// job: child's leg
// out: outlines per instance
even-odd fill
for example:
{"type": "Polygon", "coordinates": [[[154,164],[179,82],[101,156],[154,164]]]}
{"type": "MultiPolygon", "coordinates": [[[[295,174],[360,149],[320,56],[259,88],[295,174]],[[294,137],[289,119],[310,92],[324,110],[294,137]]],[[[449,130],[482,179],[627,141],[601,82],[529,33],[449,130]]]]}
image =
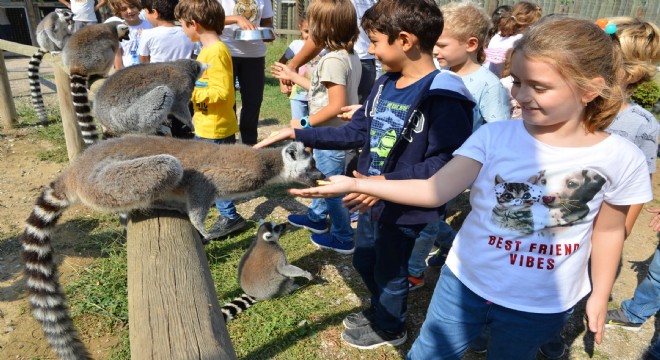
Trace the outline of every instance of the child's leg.
{"type": "Polygon", "coordinates": [[[232,57],[234,75],[237,77],[240,84],[240,91],[242,102],[239,123],[242,144],[253,145],[257,143],[257,127],[261,104],[262,104],[265,81],[265,58],[244,58],[232,57]]]}
{"type": "MultiPolygon", "coordinates": [[[[350,225],[348,209],[342,206],[342,200],[343,196],[331,198],[325,198],[325,204],[331,223],[331,234],[338,240],[342,242],[352,242],[354,233],[350,225]]],[[[340,150],[322,150],[314,149],[314,155],[316,162],[316,166],[325,176],[340,175],[344,173],[346,151],[340,150]]]]}
{"type": "Polygon", "coordinates": [[[413,344],[408,355],[408,359],[420,360],[427,359],[461,359],[471,340],[476,338],[485,327],[487,322],[487,314],[492,305],[466,287],[451,271],[448,267],[444,266],[437,284],[423,324],[419,335],[413,344]]]}
{"type": "Polygon", "coordinates": [[[375,239],[374,246],[375,257],[373,267],[374,280],[379,292],[375,305],[375,314],[374,325],[378,328],[393,333],[398,333],[404,330],[407,311],[408,283],[408,263],[416,238],[425,225],[405,226],[376,222],[374,235],[375,239]]]}
{"type": "Polygon", "coordinates": [[[561,313],[547,314],[532,313],[513,310],[494,304],[489,312],[490,328],[490,336],[487,353],[489,358],[496,359],[527,359],[534,360],[541,345],[560,332],[572,313],[573,309],[561,313]]]}
{"type": "Polygon", "coordinates": [[[360,275],[367,288],[371,294],[371,308],[373,309],[378,301],[380,295],[380,291],[375,281],[374,273],[376,257],[375,246],[376,222],[372,221],[370,211],[359,216],[357,227],[355,245],[355,250],[353,256],[353,266],[360,275]]]}
{"type": "Polygon", "coordinates": [[[418,278],[422,277],[426,267],[426,259],[433,246],[433,245],[438,233],[439,222],[444,222],[444,218],[438,221],[438,222],[427,224],[421,232],[415,241],[415,243],[409,262],[409,275],[418,278]]]}

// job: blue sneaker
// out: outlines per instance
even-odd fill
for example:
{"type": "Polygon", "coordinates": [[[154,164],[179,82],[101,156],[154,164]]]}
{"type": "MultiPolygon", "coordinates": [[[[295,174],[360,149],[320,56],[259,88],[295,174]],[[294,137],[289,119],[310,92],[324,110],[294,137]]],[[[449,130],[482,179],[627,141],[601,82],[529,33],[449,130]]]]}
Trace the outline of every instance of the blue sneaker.
{"type": "Polygon", "coordinates": [[[337,252],[343,254],[352,254],[354,251],[354,240],[342,242],[337,239],[331,234],[311,234],[310,240],[320,248],[329,249],[337,252]]]}
{"type": "Polygon", "coordinates": [[[446,259],[448,255],[449,249],[441,248],[436,251],[436,253],[427,260],[427,265],[430,267],[442,267],[445,263],[446,259]]]}
{"type": "Polygon", "coordinates": [[[358,213],[360,212],[352,212],[354,213],[350,213],[350,221],[353,222],[357,222],[360,214],[358,213]]]}
{"type": "Polygon", "coordinates": [[[319,234],[328,233],[329,229],[325,221],[319,222],[314,222],[310,220],[307,215],[293,214],[288,216],[288,222],[292,225],[296,227],[301,227],[306,229],[310,231],[315,234],[319,234]]]}

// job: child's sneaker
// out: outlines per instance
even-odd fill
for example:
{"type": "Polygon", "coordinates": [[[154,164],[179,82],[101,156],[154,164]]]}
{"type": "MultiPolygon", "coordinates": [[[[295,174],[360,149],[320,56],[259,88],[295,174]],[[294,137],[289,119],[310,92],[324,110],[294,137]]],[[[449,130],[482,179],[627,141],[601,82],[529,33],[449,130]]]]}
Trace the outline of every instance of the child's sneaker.
{"type": "Polygon", "coordinates": [[[370,324],[368,325],[352,329],[347,329],[343,331],[341,337],[349,345],[361,349],[373,349],[384,345],[397,346],[406,342],[407,338],[407,332],[404,330],[399,333],[390,333],[379,329],[370,324]]]}
{"type": "Polygon", "coordinates": [[[408,281],[409,291],[412,291],[420,288],[424,286],[424,278],[422,273],[422,276],[418,277],[410,276],[408,277],[408,281]]]}
{"type": "Polygon", "coordinates": [[[634,323],[629,320],[622,309],[617,309],[613,310],[608,310],[605,325],[606,328],[621,328],[627,330],[636,332],[641,329],[642,323],[634,323]]]}
{"type": "Polygon", "coordinates": [[[567,346],[564,341],[562,335],[558,334],[549,341],[541,345],[538,351],[549,360],[558,360],[565,356],[567,346]]]}
{"type": "Polygon", "coordinates": [[[327,233],[325,234],[312,234],[310,240],[320,248],[329,249],[337,252],[343,254],[352,254],[354,251],[354,241],[348,241],[342,242],[335,238],[332,234],[327,233]]]}
{"type": "Polygon", "coordinates": [[[354,213],[350,213],[350,221],[353,222],[357,222],[360,214],[358,213],[360,212],[352,212],[354,213]]]}
{"type": "Polygon", "coordinates": [[[435,254],[427,260],[427,265],[431,267],[442,267],[445,263],[449,250],[441,247],[439,250],[437,250],[435,254]]]}
{"type": "Polygon", "coordinates": [[[313,233],[317,234],[328,233],[329,229],[325,221],[319,222],[314,222],[310,220],[307,215],[293,214],[288,216],[288,222],[293,226],[305,228],[313,233]]]}
{"type": "Polygon", "coordinates": [[[230,219],[223,217],[219,217],[215,224],[210,229],[209,233],[213,235],[213,238],[218,238],[226,236],[245,227],[247,224],[246,220],[240,215],[234,219],[230,219]]]}
{"type": "Polygon", "coordinates": [[[373,323],[375,315],[373,308],[369,308],[360,312],[354,313],[349,314],[343,321],[343,325],[348,329],[353,329],[365,326],[373,323]]]}

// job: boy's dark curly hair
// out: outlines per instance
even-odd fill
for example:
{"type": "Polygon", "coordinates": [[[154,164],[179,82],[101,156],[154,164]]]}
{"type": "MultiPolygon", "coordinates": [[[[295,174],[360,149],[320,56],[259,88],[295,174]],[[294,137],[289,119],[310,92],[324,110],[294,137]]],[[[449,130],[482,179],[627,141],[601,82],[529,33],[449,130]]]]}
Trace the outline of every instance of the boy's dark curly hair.
{"type": "Polygon", "coordinates": [[[179,1],[177,0],[140,0],[141,8],[151,12],[154,10],[158,11],[160,19],[167,21],[175,21],[174,10],[179,1]]]}
{"type": "Polygon", "coordinates": [[[387,35],[389,44],[394,42],[400,32],[404,31],[415,35],[419,40],[419,44],[421,51],[428,53],[432,53],[433,47],[443,30],[443,17],[441,11],[433,0],[382,0],[366,11],[363,16],[361,23],[362,28],[368,33],[374,31],[387,35]]]}

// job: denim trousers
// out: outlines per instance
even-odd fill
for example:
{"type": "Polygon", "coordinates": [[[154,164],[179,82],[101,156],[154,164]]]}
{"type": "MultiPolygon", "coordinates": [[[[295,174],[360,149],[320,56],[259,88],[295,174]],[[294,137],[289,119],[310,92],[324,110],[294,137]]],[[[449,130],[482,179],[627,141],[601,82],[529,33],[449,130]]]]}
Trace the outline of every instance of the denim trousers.
{"type": "MultiPolygon", "coordinates": [[[[317,222],[325,221],[326,217],[330,217],[331,225],[330,232],[338,241],[347,242],[353,241],[354,232],[350,224],[350,218],[348,210],[342,206],[342,196],[322,199],[313,199],[307,214],[310,221],[317,222]]],[[[339,175],[344,174],[346,151],[342,150],[324,150],[314,149],[313,154],[316,163],[316,167],[327,177],[334,175],[339,175]]]]}
{"type": "Polygon", "coordinates": [[[371,306],[375,313],[374,324],[379,329],[397,333],[403,330],[407,316],[408,280],[408,261],[417,236],[425,225],[398,225],[379,222],[371,218],[371,210],[359,216],[358,221],[353,265],[360,275],[371,295],[371,306]]]}
{"type": "Polygon", "coordinates": [[[261,105],[263,100],[263,95],[265,83],[265,57],[251,58],[232,57],[233,69],[233,74],[239,81],[242,106],[240,111],[239,126],[242,144],[253,145],[257,143],[257,128],[261,105]]]}
{"type": "MultiPolygon", "coordinates": [[[[232,200],[226,199],[221,199],[219,198],[215,200],[215,205],[222,217],[230,219],[234,219],[239,216],[236,209],[235,205],[232,200]]],[[[218,144],[236,144],[236,138],[234,134],[230,136],[225,138],[217,139],[209,139],[203,138],[196,136],[193,138],[196,140],[201,140],[218,144]]]]}
{"type": "Polygon", "coordinates": [[[622,302],[622,309],[629,320],[634,323],[643,323],[650,317],[660,310],[660,244],[658,244],[652,261],[649,266],[648,273],[643,281],[636,288],[632,299],[629,299],[622,302]]]}
{"type": "Polygon", "coordinates": [[[503,307],[488,301],[468,289],[452,272],[445,264],[443,268],[430,303],[427,314],[419,335],[409,352],[407,358],[417,360],[440,359],[461,359],[469,344],[488,326],[490,332],[487,350],[487,359],[504,359],[531,360],[535,359],[540,345],[559,332],[572,314],[573,309],[559,313],[547,314],[524,312],[503,307]]]}
{"type": "Polygon", "coordinates": [[[436,243],[447,249],[451,247],[453,240],[456,235],[451,226],[446,223],[443,215],[441,219],[434,223],[427,224],[416,240],[409,262],[409,272],[410,276],[421,277],[427,267],[426,260],[435,242],[436,243]]]}
{"type": "Polygon", "coordinates": [[[292,119],[299,119],[305,116],[309,115],[308,101],[299,100],[291,99],[290,102],[291,113],[292,119]]]}

